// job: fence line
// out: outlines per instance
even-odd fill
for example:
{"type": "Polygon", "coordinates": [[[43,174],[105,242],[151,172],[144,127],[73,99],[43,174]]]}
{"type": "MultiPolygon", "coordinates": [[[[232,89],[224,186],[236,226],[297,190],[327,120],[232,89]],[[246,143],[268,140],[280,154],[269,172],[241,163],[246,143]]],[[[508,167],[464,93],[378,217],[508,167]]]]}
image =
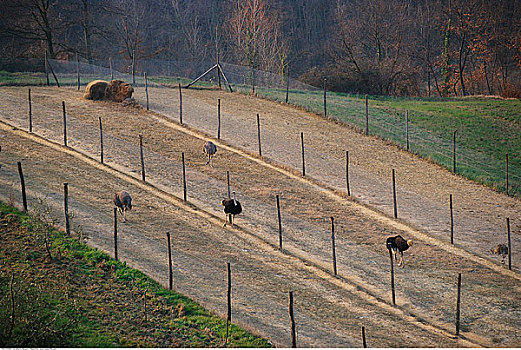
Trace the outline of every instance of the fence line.
{"type": "MultiPolygon", "coordinates": [[[[74,118],[70,116],[69,117],[69,121],[73,126],[75,123],[80,124],[79,128],[76,124],[76,128],[78,128],[84,132],[86,128],[85,127],[86,123],[79,121],[74,118]]],[[[97,130],[94,124],[92,126],[94,137],[92,141],[95,145],[98,136],[97,131],[97,130]]],[[[163,162],[166,158],[167,161],[169,158],[163,157],[165,156],[158,155],[163,162]]],[[[111,134],[107,134],[108,139],[116,139],[115,137],[110,135],[111,134]]],[[[74,134],[73,130],[71,128],[71,135],[76,135],[78,134],[74,134]]],[[[38,133],[42,131],[37,128],[36,132],[38,133]]],[[[128,147],[127,150],[131,150],[134,148],[132,147],[128,147]]],[[[130,151],[132,152],[127,152],[127,154],[131,154],[135,151],[130,151]]],[[[49,110],[53,113],[49,113],[52,115],[55,112],[51,110],[49,110]]],[[[122,140],[122,144],[126,143],[126,141],[122,140]]],[[[71,138],[71,142],[74,141],[74,138],[71,138]]],[[[150,154],[153,154],[152,150],[151,152],[150,150],[150,154]]],[[[81,135],[85,136],[86,135],[82,133],[81,135]]],[[[149,154],[148,151],[147,150],[147,155],[149,154]]],[[[41,120],[41,118],[38,119],[41,120]]],[[[82,146],[84,146],[83,143],[82,146]]]]}

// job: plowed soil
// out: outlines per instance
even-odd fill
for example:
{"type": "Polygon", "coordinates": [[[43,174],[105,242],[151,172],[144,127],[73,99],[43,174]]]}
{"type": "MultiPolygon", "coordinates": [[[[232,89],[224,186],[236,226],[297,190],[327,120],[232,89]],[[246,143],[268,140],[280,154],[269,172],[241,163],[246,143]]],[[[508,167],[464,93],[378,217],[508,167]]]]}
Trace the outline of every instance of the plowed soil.
{"type": "MultiPolygon", "coordinates": [[[[519,346],[521,278],[517,273],[507,271],[488,251],[492,242],[505,236],[491,231],[482,241],[477,236],[490,223],[509,215],[512,219],[514,247],[518,241],[519,200],[507,197],[449,174],[439,167],[417,159],[375,139],[362,137],[344,127],[289,107],[244,96],[213,91],[190,90],[183,101],[185,122],[199,128],[194,116],[209,117],[211,100],[222,97],[224,123],[221,136],[229,143],[218,143],[218,153],[209,167],[201,151],[204,135],[193,129],[182,127],[162,115],[104,102],[83,101],[79,92],[68,89],[33,88],[36,136],[4,126],[1,131],[2,153],[2,194],[5,199],[18,198],[16,161],[22,160],[31,202],[44,197],[60,214],[62,182],[68,182],[76,228],[86,232],[92,245],[111,252],[112,192],[124,188],[134,196],[134,207],[121,227],[120,258],[141,269],[164,284],[167,276],[165,232],[171,231],[174,238],[175,284],[177,289],[219,314],[226,314],[226,262],[232,262],[234,321],[268,338],[277,346],[289,346],[289,319],[287,313],[287,291],[295,291],[295,308],[299,347],[360,347],[360,327],[365,325],[369,346],[388,347],[519,346]],[[451,246],[426,224],[399,222],[358,204],[335,190],[336,168],[327,164],[340,164],[345,150],[335,143],[340,133],[351,133],[344,140],[360,142],[359,154],[367,153],[367,159],[353,158],[353,175],[366,173],[375,178],[374,189],[378,190],[384,166],[399,159],[401,168],[410,167],[407,184],[399,187],[418,212],[430,202],[440,204],[446,189],[456,194],[468,191],[468,205],[485,195],[478,218],[468,217],[470,229],[458,231],[459,246],[451,246]],[[415,239],[415,245],[405,253],[406,268],[396,268],[397,307],[391,305],[389,284],[389,256],[385,246],[385,237],[396,234],[415,239]],[[255,151],[256,145],[246,124],[251,110],[262,107],[264,127],[274,135],[263,149],[264,160],[230,145],[255,151]],[[245,209],[237,219],[238,228],[223,228],[224,217],[218,202],[227,196],[226,171],[230,171],[231,185],[245,209]],[[306,173],[328,186],[300,177],[297,172],[300,148],[291,145],[301,137],[299,133],[292,139],[289,135],[302,128],[309,137],[310,164],[306,173]],[[457,275],[463,274],[462,337],[453,339],[457,275]],[[38,137],[62,142],[61,100],[66,102],[71,125],[68,130],[69,149],[38,137]],[[336,248],[338,277],[331,275],[331,217],[335,218],[336,248]],[[103,116],[106,166],[99,163],[98,116],[103,116]],[[141,182],[138,133],[144,136],[147,185],[141,182]],[[275,197],[278,193],[281,199],[284,251],[280,252],[275,197]],[[185,154],[188,203],[183,202],[181,151],[185,154]],[[447,184],[435,185],[447,177],[447,184]],[[494,206],[493,215],[487,209],[494,206]]],[[[26,114],[25,88],[1,88],[2,121],[24,127],[21,115],[26,114]]],[[[156,89],[153,96],[173,94],[171,89],[156,89]]],[[[354,191],[359,200],[379,207],[365,196],[354,191]]],[[[358,143],[350,143],[350,149],[356,149],[358,143]]]]}

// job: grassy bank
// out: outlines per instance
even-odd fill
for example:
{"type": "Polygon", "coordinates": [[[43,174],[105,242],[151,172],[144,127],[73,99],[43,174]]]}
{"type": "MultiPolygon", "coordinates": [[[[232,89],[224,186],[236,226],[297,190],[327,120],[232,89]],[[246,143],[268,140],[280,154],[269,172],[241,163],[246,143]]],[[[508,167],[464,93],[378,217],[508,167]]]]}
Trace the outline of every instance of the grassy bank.
{"type": "MultiPolygon", "coordinates": [[[[409,112],[409,151],[431,160],[451,170],[453,169],[453,131],[457,130],[456,136],[457,160],[457,173],[504,192],[506,187],[505,169],[507,152],[509,156],[509,194],[521,197],[521,128],[521,100],[488,97],[448,98],[405,98],[378,96],[368,96],[369,133],[390,141],[406,149],[407,144],[406,131],[406,113],[409,112]]],[[[327,115],[335,118],[361,131],[366,130],[365,97],[361,96],[327,92],[327,115]]],[[[324,114],[324,97],[322,91],[295,91],[289,90],[289,103],[320,115],[324,114]]],[[[258,88],[257,93],[262,97],[281,102],[285,101],[286,91],[280,90],[258,88]]]]}
{"type": "MultiPolygon", "coordinates": [[[[112,259],[107,255],[53,228],[52,223],[41,216],[41,220],[28,216],[9,206],[0,202],[0,233],[2,242],[0,249],[0,346],[11,347],[223,347],[226,331],[226,321],[210,313],[194,302],[182,295],[164,288],[137,270],[129,268],[126,264],[112,259]]],[[[268,342],[232,324],[228,347],[270,347],[268,342]]]]}

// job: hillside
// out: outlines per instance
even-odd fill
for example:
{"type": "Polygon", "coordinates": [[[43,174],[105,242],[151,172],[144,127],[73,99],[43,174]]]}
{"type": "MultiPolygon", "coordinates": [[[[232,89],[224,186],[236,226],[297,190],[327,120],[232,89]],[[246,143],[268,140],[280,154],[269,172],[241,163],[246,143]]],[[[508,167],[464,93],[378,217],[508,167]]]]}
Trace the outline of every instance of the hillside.
{"type": "MultiPolygon", "coordinates": [[[[225,313],[225,262],[232,262],[234,322],[265,336],[276,346],[289,344],[287,291],[295,291],[295,309],[299,346],[360,346],[360,327],[364,325],[370,346],[436,346],[517,345],[519,282],[516,259],[510,272],[489,250],[491,245],[504,238],[503,214],[517,211],[517,200],[489,190],[382,142],[291,107],[242,95],[196,89],[184,91],[185,124],[179,126],[171,89],[151,89],[151,106],[161,112],[161,102],[170,101],[172,105],[161,114],[102,102],[85,101],[74,89],[34,88],[34,134],[29,134],[19,111],[26,108],[26,88],[5,88],[2,97],[4,111],[0,131],[2,139],[2,196],[8,199],[19,182],[15,163],[21,159],[28,181],[30,208],[41,198],[47,198],[60,218],[63,213],[62,182],[69,182],[70,209],[75,212],[74,221],[89,235],[89,243],[112,253],[112,191],[123,188],[135,196],[134,208],[121,228],[120,258],[165,285],[165,232],[172,231],[176,288],[218,314],[225,313]],[[372,174],[388,179],[389,163],[403,167],[399,174],[408,174],[410,187],[425,199],[419,202],[415,196],[403,197],[405,182],[399,181],[399,221],[360,203],[363,190],[374,196],[365,198],[382,202],[381,193],[391,196],[385,183],[370,182],[374,187],[363,187],[363,177],[372,174]],[[416,241],[414,247],[406,252],[407,268],[397,270],[397,306],[389,302],[389,257],[384,244],[386,236],[398,234],[416,241]],[[447,242],[447,232],[429,230],[432,221],[442,226],[447,215],[444,192],[433,191],[442,184],[458,198],[456,245],[447,242]],[[200,148],[207,136],[193,127],[215,133],[215,100],[220,97],[222,103],[222,140],[213,139],[219,151],[208,167],[200,148]],[[226,196],[227,169],[232,190],[236,191],[245,211],[236,219],[237,227],[224,227],[220,200],[226,196]],[[460,272],[464,277],[465,308],[461,336],[453,338],[455,279],[460,272]],[[353,198],[342,193],[345,153],[336,140],[347,141],[353,151],[353,198]],[[298,130],[304,130],[309,165],[305,178],[299,174],[298,130]],[[69,147],[62,147],[62,125],[55,120],[61,101],[67,102],[69,147]],[[330,216],[335,217],[338,276],[331,273],[330,216]],[[263,157],[256,156],[255,111],[261,111],[263,157]],[[414,212],[432,216],[420,231],[402,219],[414,212]],[[277,193],[281,200],[284,249],[280,251],[275,202],[277,193]],[[104,120],[105,164],[99,163],[99,115],[104,120]],[[143,135],[147,182],[141,180],[138,136],[143,135]],[[461,207],[463,198],[471,205],[482,199],[480,216],[466,214],[461,207]],[[188,197],[184,202],[181,153],[185,156],[188,197]],[[474,238],[489,225],[498,229],[480,240],[474,238]],[[390,327],[405,335],[401,340],[389,336],[390,327]],[[440,211],[432,210],[440,197],[440,211]]],[[[519,221],[512,214],[512,230],[517,233],[519,221]]],[[[518,234],[512,235],[514,247],[518,247],[518,234]]]]}

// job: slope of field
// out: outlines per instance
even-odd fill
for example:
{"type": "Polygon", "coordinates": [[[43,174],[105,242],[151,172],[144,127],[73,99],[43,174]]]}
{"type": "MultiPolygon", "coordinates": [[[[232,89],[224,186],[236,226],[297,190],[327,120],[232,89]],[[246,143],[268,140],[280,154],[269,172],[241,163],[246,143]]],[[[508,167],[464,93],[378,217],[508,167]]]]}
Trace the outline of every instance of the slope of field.
{"type": "MultiPolygon", "coordinates": [[[[514,239],[521,240],[521,200],[501,194],[487,187],[474,183],[376,138],[363,136],[343,126],[308,113],[297,110],[291,107],[238,94],[231,94],[214,90],[188,90],[183,95],[183,122],[213,135],[217,135],[216,100],[221,98],[221,138],[232,144],[242,147],[254,153],[258,152],[256,113],[260,114],[262,133],[262,156],[299,171],[302,167],[300,133],[303,132],[306,152],[306,175],[341,191],[346,192],[345,165],[345,150],[349,151],[350,164],[349,168],[350,186],[353,198],[376,208],[389,215],[393,216],[392,169],[396,169],[396,178],[398,217],[426,231],[444,241],[450,240],[450,226],[449,195],[452,194],[454,203],[454,242],[480,255],[489,256],[490,249],[506,240],[506,218],[510,217],[514,239]]],[[[178,98],[166,89],[151,90],[151,106],[178,121],[178,98]],[[171,108],[164,108],[164,100],[171,100],[171,108]],[[154,98],[162,102],[155,105],[154,98]]]]}
{"type": "MultiPolygon", "coordinates": [[[[8,347],[24,346],[40,347],[222,347],[225,341],[226,321],[211,314],[187,298],[174,292],[166,290],[139,271],[129,268],[123,263],[110,259],[108,255],[79,242],[78,237],[69,237],[53,228],[45,203],[32,210],[39,218],[34,218],[20,212],[0,202],[0,234],[2,241],[0,248],[0,289],[2,297],[0,301],[0,345],[8,347]],[[48,236],[49,251],[44,243],[48,236]]],[[[235,347],[266,347],[269,343],[232,325],[228,345],[235,347]]]]}
{"type": "MultiPolygon", "coordinates": [[[[245,274],[238,277],[240,288],[246,288],[245,294],[238,293],[245,303],[237,315],[238,323],[250,325],[278,344],[288,345],[284,291],[296,289],[300,304],[299,336],[302,346],[359,346],[357,335],[362,324],[373,331],[377,346],[405,346],[388,337],[386,326],[398,328],[404,318],[409,346],[454,346],[453,341],[445,336],[429,338],[434,334],[451,331],[454,314],[455,275],[462,271],[467,290],[464,328],[464,337],[480,344],[518,344],[516,331],[519,327],[519,278],[487,260],[472,257],[459,248],[451,248],[438,241],[419,241],[407,254],[408,267],[398,270],[398,308],[389,307],[388,256],[384,247],[385,237],[392,234],[412,234],[384,221],[365,216],[364,211],[348,200],[334,200],[322,190],[222,146],[212,166],[205,166],[201,139],[187,129],[183,130],[159,116],[129,108],[80,100],[81,92],[43,88],[35,90],[39,123],[35,130],[59,141],[62,128],[57,119],[48,126],[41,120],[59,111],[60,100],[65,100],[73,122],[68,131],[70,144],[98,158],[96,130],[99,116],[103,114],[107,158],[110,165],[127,173],[136,173],[140,167],[137,134],[144,134],[147,178],[161,190],[182,197],[180,182],[180,152],[186,152],[189,201],[213,215],[219,215],[219,200],[226,196],[226,170],[230,170],[232,184],[245,208],[245,214],[237,220],[241,228],[238,232],[215,227],[217,218],[207,221],[189,215],[189,221],[177,222],[185,215],[178,209],[170,216],[171,206],[151,198],[147,193],[162,194],[146,186],[126,185],[141,203],[133,214],[136,226],[132,239],[141,243],[125,257],[162,281],[160,264],[148,254],[139,253],[140,249],[160,250],[143,237],[150,236],[158,239],[174,226],[188,241],[175,247],[198,251],[198,264],[191,260],[177,267],[189,275],[204,276],[179,287],[188,295],[203,299],[215,310],[223,307],[211,283],[226,249],[231,249],[237,268],[245,274]],[[329,216],[334,216],[337,223],[337,252],[339,263],[339,278],[334,278],[328,273],[330,265],[329,216]],[[285,255],[275,250],[278,240],[274,194],[281,194],[282,199],[285,255]],[[230,232],[234,233],[233,243],[229,242],[230,232]],[[256,293],[247,292],[254,286],[256,293]],[[197,228],[185,229],[197,223],[197,228]]],[[[85,168],[80,164],[66,165],[55,159],[43,170],[42,163],[30,165],[38,159],[48,159],[49,150],[27,161],[37,185],[54,178],[50,172],[71,172],[69,182],[83,189],[74,195],[77,210],[88,213],[83,219],[96,217],[81,224],[89,226],[103,226],[110,233],[110,194],[118,185],[97,171],[90,174],[87,168],[74,176],[75,170],[85,168]],[[93,208],[81,198],[81,193],[92,193],[102,210],[93,208]]],[[[25,91],[8,88],[12,100],[4,99],[3,119],[15,121],[17,112],[24,108],[14,96],[25,91]]],[[[111,238],[93,237],[92,242],[108,249],[111,238]]],[[[188,108],[205,109],[204,104],[192,105],[188,101],[188,108]]],[[[54,193],[59,192],[59,182],[54,184],[54,193]]]]}
{"type": "MultiPolygon", "coordinates": [[[[409,150],[453,171],[453,132],[457,130],[457,173],[504,192],[506,187],[505,174],[505,154],[509,153],[509,193],[519,197],[521,193],[521,140],[518,136],[521,131],[521,122],[520,117],[521,101],[517,99],[506,99],[490,97],[441,98],[400,98],[385,96],[368,96],[368,127],[369,133],[390,141],[406,150],[407,144],[407,132],[409,137],[409,150]],[[406,125],[406,115],[408,111],[408,125],[406,125]]],[[[327,97],[327,115],[361,130],[366,130],[365,101],[364,96],[353,96],[340,93],[328,92],[327,97]]],[[[289,103],[321,115],[324,113],[324,97],[321,91],[307,91],[289,90],[289,103]]],[[[284,102],[286,97],[286,91],[268,88],[260,88],[256,90],[259,95],[275,101],[284,102]]]]}

